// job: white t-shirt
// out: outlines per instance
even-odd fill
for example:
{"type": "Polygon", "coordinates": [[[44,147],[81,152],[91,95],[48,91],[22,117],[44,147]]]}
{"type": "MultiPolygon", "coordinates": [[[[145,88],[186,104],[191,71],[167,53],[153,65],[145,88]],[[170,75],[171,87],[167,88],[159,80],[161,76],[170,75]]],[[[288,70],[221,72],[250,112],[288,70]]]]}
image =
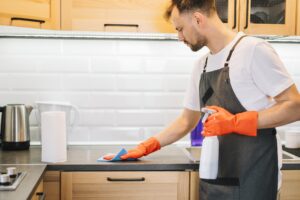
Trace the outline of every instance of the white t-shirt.
{"type": "MultiPolygon", "coordinates": [[[[271,106],[275,103],[272,97],[275,97],[288,88],[294,83],[291,77],[288,73],[278,55],[269,43],[261,39],[249,36],[247,36],[241,40],[239,44],[236,47],[229,62],[229,72],[230,82],[234,92],[240,102],[246,110],[258,111],[263,110],[271,106]]],[[[241,32],[239,32],[233,41],[216,54],[207,54],[198,60],[193,70],[184,100],[184,107],[191,110],[200,111],[199,88],[199,83],[207,55],[208,55],[208,61],[206,69],[207,72],[223,68],[229,52],[238,39],[245,34],[241,32]]],[[[278,152],[279,168],[281,168],[282,164],[281,155],[281,148],[280,139],[277,133],[278,152]]],[[[281,185],[281,175],[279,175],[278,189],[281,185]]]]}
{"type": "MultiPolygon", "coordinates": [[[[270,44],[263,40],[255,37],[247,36],[241,40],[239,44],[236,47],[229,62],[229,70],[230,82],[234,92],[240,102],[246,110],[258,111],[263,110],[273,105],[274,102],[272,97],[276,96],[292,85],[294,83],[277,54],[270,44]]],[[[200,111],[199,88],[199,83],[207,54],[197,61],[194,67],[186,93],[184,101],[184,107],[191,110],[200,111]]],[[[208,54],[208,61],[206,69],[207,72],[216,70],[224,67],[224,64],[232,47],[243,34],[245,33],[239,32],[232,42],[216,54],[208,54]]]]}

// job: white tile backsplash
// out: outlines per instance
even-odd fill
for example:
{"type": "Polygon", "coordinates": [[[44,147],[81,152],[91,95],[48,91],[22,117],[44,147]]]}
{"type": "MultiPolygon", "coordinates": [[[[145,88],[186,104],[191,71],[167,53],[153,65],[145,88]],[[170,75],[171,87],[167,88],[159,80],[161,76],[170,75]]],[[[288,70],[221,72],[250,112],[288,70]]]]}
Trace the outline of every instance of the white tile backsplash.
{"type": "Polygon", "coordinates": [[[52,75],[54,74],[36,74],[38,73],[28,74],[29,73],[24,74],[14,73],[15,74],[11,74],[9,80],[7,84],[10,85],[11,89],[14,90],[27,90],[32,91],[37,90],[35,91],[52,90],[56,90],[56,91],[61,89],[61,76],[58,74],[52,75]]]}
{"type": "Polygon", "coordinates": [[[71,73],[87,73],[91,70],[89,70],[89,59],[91,59],[87,57],[71,56],[46,56],[44,57],[39,57],[37,60],[37,71],[43,73],[64,73],[62,72],[71,73]]]}
{"type": "Polygon", "coordinates": [[[142,75],[138,75],[132,74],[134,75],[118,75],[117,78],[117,90],[120,91],[160,91],[164,90],[163,81],[163,76],[161,75],[148,75],[144,74],[142,75]]]}
{"type": "Polygon", "coordinates": [[[61,44],[63,40],[51,39],[35,39],[9,38],[1,38],[0,53],[1,57],[3,55],[13,55],[17,56],[18,55],[25,56],[25,55],[38,57],[44,55],[60,55],[61,53],[61,49],[62,45],[61,44]]]}
{"type": "Polygon", "coordinates": [[[94,108],[98,108],[107,109],[107,108],[114,109],[119,109],[123,108],[124,109],[128,109],[132,108],[134,109],[138,109],[143,107],[143,97],[141,93],[137,92],[92,92],[90,96],[90,106],[94,108]]]}
{"type": "Polygon", "coordinates": [[[6,72],[10,72],[19,73],[23,72],[34,73],[36,70],[37,62],[37,58],[34,56],[27,56],[7,55],[4,55],[0,56],[0,64],[1,62],[0,70],[1,68],[1,73],[6,72]]]}
{"type": "MultiPolygon", "coordinates": [[[[69,135],[69,143],[98,143],[113,142],[128,143],[141,141],[159,132],[182,112],[183,99],[190,74],[197,58],[208,52],[206,48],[198,52],[192,52],[188,47],[177,41],[110,40],[64,39],[40,39],[0,38],[0,105],[11,103],[23,103],[33,105],[36,100],[51,101],[67,101],[77,106],[80,111],[80,124],[69,135]]],[[[272,44],[282,59],[297,85],[300,89],[300,61],[299,56],[300,44],[272,44]]],[[[39,141],[40,137],[34,110],[30,116],[32,141],[39,141]]],[[[299,122],[279,128],[280,133],[289,128],[300,128],[299,122]]],[[[186,135],[181,141],[188,141],[190,135],[186,135]]]]}

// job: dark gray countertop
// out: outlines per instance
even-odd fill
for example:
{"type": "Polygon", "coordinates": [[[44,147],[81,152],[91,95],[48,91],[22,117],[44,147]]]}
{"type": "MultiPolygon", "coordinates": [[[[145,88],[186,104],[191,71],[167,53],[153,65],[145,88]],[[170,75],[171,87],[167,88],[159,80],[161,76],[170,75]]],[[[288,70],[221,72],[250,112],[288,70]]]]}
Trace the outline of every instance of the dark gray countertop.
{"type": "MultiPolygon", "coordinates": [[[[117,153],[121,148],[121,146],[113,145],[108,146],[106,145],[92,145],[88,146],[68,146],[67,156],[68,160],[66,162],[58,163],[45,163],[41,162],[41,150],[40,146],[32,146],[28,151],[0,151],[0,169],[4,169],[9,166],[17,166],[18,170],[27,171],[27,175],[16,190],[11,192],[5,191],[0,192],[0,199],[25,199],[30,198],[37,185],[42,177],[45,170],[74,171],[183,171],[190,170],[197,171],[200,163],[195,163],[188,159],[180,147],[173,145],[168,146],[148,156],[144,157],[137,161],[117,162],[97,162],[98,158],[108,153],[117,153]]],[[[293,170],[300,169],[300,163],[283,163],[283,169],[288,170],[293,170]]],[[[132,146],[122,146],[127,149],[133,148],[132,146]]]]}
{"type": "MultiPolygon", "coordinates": [[[[144,157],[137,161],[117,162],[97,162],[98,158],[108,153],[117,153],[121,148],[121,146],[113,145],[108,146],[102,145],[95,146],[94,144],[89,146],[69,146],[67,153],[67,161],[60,163],[43,163],[47,165],[47,170],[76,171],[175,171],[194,170],[198,170],[198,165],[188,159],[180,148],[174,145],[168,146],[148,156],[144,157]]],[[[27,151],[0,151],[0,163],[5,163],[20,164],[18,163],[39,164],[41,163],[41,148],[38,146],[33,146],[27,151]]],[[[132,146],[125,146],[124,148],[128,149],[132,148],[132,146]]]]}
{"type": "MultiPolygon", "coordinates": [[[[97,162],[98,158],[108,153],[117,153],[122,147],[118,145],[89,145],[81,146],[75,145],[77,146],[69,146],[67,153],[67,161],[60,163],[45,163],[41,162],[41,150],[40,146],[33,146],[27,151],[0,151],[0,163],[17,164],[47,164],[47,170],[74,171],[175,171],[198,170],[199,164],[192,161],[184,154],[181,148],[175,145],[170,145],[161,149],[161,150],[144,157],[137,161],[115,162],[97,162]]],[[[284,162],[283,169],[300,169],[300,163],[290,163],[284,162]]],[[[122,146],[126,149],[132,148],[134,146],[122,146]]]]}
{"type": "Polygon", "coordinates": [[[21,164],[22,165],[6,164],[0,164],[0,171],[6,171],[7,166],[8,167],[16,167],[19,173],[20,172],[26,171],[27,173],[23,180],[21,182],[19,186],[13,191],[0,191],[0,199],[3,200],[24,200],[31,199],[33,193],[37,187],[46,169],[46,165],[44,164],[35,164],[31,165],[25,164],[27,165],[21,164]]]}

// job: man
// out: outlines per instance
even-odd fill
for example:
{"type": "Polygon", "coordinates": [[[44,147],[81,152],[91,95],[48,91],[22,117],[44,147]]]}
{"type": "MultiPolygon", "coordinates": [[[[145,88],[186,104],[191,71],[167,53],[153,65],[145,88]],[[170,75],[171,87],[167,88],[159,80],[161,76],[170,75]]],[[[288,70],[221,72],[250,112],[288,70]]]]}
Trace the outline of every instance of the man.
{"type": "Polygon", "coordinates": [[[300,119],[300,96],[295,85],[272,47],[263,40],[248,36],[243,33],[236,33],[226,27],[217,15],[214,0],[173,0],[166,13],[166,17],[170,18],[178,33],[179,40],[182,41],[194,51],[198,51],[205,46],[210,50],[209,54],[200,59],[193,71],[185,99],[184,109],[181,115],[163,131],[143,142],[123,156],[122,159],[142,157],[178,140],[194,128],[201,117],[200,108],[206,107],[218,111],[209,117],[204,126],[203,136],[218,136],[219,144],[219,163],[217,180],[201,180],[200,189],[200,198],[212,200],[227,200],[231,199],[252,200],[271,200],[276,199],[278,185],[280,162],[277,152],[281,147],[278,142],[275,127],[290,123],[300,119]]]}

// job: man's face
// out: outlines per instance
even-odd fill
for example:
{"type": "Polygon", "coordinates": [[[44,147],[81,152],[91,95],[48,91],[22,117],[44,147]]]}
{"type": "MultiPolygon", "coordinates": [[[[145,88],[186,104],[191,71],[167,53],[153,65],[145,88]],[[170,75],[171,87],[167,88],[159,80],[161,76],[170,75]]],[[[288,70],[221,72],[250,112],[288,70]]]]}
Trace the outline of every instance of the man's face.
{"type": "Polygon", "coordinates": [[[183,41],[186,45],[190,47],[192,51],[197,51],[199,50],[207,44],[207,38],[203,36],[199,30],[199,27],[196,19],[193,15],[192,13],[181,13],[181,15],[176,7],[174,7],[171,16],[171,20],[178,33],[178,37],[180,41],[183,41]]]}

